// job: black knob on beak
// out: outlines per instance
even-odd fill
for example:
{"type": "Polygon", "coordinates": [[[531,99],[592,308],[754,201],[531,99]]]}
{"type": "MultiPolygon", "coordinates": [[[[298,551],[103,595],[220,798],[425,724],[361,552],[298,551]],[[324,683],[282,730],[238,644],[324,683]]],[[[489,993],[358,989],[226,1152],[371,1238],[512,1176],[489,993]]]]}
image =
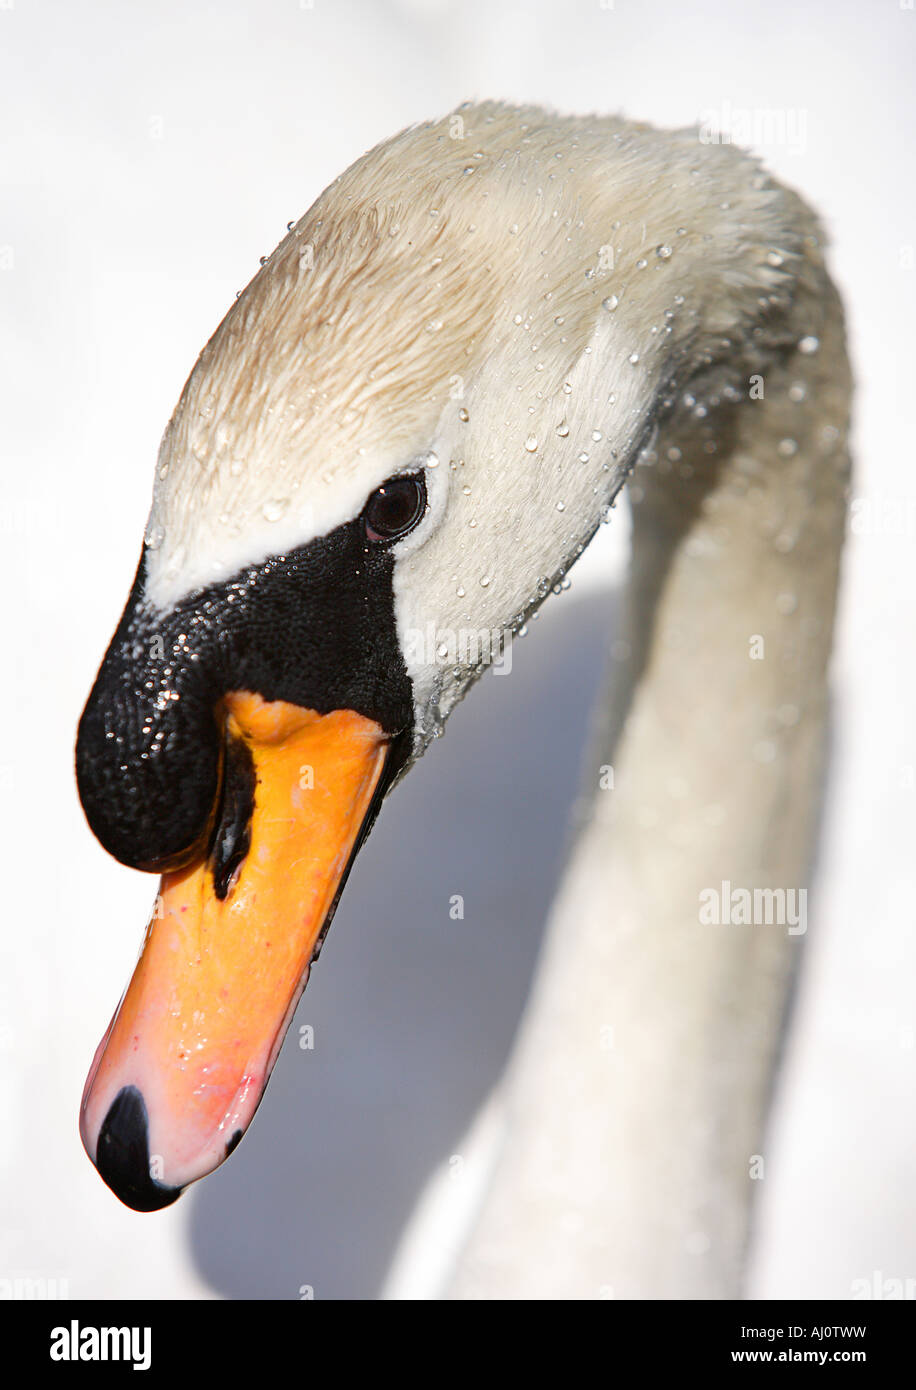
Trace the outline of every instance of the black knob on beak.
{"type": "Polygon", "coordinates": [[[127,866],[160,872],[186,863],[206,839],[218,792],[221,738],[216,708],[221,691],[214,654],[216,621],[208,622],[205,603],[198,612],[183,606],[161,615],[142,603],[144,565],[142,561],[127,606],[104,659],[80,721],[76,752],[76,771],[80,797],[92,831],[111,854],[127,866]]]}

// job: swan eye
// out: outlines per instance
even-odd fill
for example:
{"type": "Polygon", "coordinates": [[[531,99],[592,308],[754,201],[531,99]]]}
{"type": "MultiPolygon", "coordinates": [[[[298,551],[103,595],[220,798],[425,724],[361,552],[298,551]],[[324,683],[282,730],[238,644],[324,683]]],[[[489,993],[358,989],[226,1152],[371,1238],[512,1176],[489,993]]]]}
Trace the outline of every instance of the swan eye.
{"type": "Polygon", "coordinates": [[[389,542],[400,538],[413,528],[425,514],[427,503],[425,480],[422,473],[392,478],[374,492],[368,500],[362,514],[368,540],[374,542],[389,542]]]}

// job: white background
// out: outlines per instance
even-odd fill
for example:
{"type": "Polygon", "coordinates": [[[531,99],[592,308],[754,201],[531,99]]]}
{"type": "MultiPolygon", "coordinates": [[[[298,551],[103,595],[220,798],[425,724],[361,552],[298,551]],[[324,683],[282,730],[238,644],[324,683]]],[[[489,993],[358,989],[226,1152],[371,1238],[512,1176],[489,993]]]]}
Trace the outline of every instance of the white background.
{"type": "MultiPolygon", "coordinates": [[[[257,264],[334,175],[380,138],[474,96],[539,101],[570,111],[615,111],[659,124],[688,124],[724,108],[804,113],[805,145],[773,140],[758,152],[821,211],[833,238],[832,264],[847,304],[857,380],[855,497],[870,500],[847,551],[835,676],[837,730],[813,919],[762,1190],[754,1289],[759,1294],[850,1297],[856,1280],[916,1279],[916,952],[913,855],[916,749],[914,407],[914,12],[890,0],[721,0],[529,0],[515,4],[478,0],[228,0],[224,3],[0,0],[0,356],[4,634],[0,683],[4,962],[0,984],[0,1280],[25,1276],[64,1281],[73,1296],[240,1296],[373,1296],[416,1191],[447,1158],[506,1055],[561,853],[578,743],[546,772],[521,730],[515,681],[488,680],[454,720],[454,731],[397,793],[357,870],[298,1019],[317,1023],[315,1054],[298,1053],[293,1035],[251,1134],[227,1167],[164,1214],[141,1217],[122,1208],[103,1186],[80,1148],[75,1119],[86,1069],[135,959],[154,884],[108,860],[85,827],[71,774],[75,724],[135,570],[159,437],[197,353],[257,264]],[[476,887],[477,913],[462,934],[441,918],[458,873],[446,853],[433,870],[418,866],[418,834],[431,820],[476,887]]],[[[626,532],[624,522],[604,529],[566,596],[550,602],[519,660],[518,688],[541,714],[566,691],[568,720],[580,722],[597,669],[590,623],[610,605],[626,532]],[[574,693],[556,673],[575,664],[574,693]]]]}

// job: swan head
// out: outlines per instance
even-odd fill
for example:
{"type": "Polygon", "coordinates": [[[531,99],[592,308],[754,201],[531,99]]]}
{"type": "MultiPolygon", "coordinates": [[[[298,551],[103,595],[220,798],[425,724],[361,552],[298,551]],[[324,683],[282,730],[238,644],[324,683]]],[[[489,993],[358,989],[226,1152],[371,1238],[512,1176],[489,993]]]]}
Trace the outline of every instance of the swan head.
{"type": "Polygon", "coordinates": [[[140,1210],[162,1206],[227,1156],[252,1118],[353,858],[388,789],[422,752],[456,703],[585,547],[682,381],[713,364],[737,374],[765,302],[779,306],[799,249],[784,233],[777,192],[750,162],[721,147],[705,150],[700,179],[695,133],[667,136],[619,123],[483,104],[404,133],[366,155],[327,190],[266,261],[205,346],[164,435],[137,579],[81,720],[77,749],[79,790],[92,830],[122,863],[164,874],[141,960],[91,1068],[80,1120],[86,1150],[119,1196],[140,1210]],[[766,253],[779,233],[780,262],[766,253]]]}

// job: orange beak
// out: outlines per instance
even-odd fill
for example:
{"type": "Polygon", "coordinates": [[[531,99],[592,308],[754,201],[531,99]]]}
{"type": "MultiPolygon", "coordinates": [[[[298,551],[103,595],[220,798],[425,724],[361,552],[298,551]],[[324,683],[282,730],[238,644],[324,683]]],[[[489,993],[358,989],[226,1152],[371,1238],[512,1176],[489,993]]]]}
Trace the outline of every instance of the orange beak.
{"type": "Polygon", "coordinates": [[[164,877],[136,969],[94,1060],[83,1095],[80,1130],[88,1154],[118,1197],[137,1210],[153,1210],[173,1202],[183,1187],[219,1166],[241,1138],[258,1106],[379,788],[390,744],[380,725],[349,710],[324,715],[241,691],[225,697],[227,756],[244,770],[223,793],[230,800],[231,853],[219,851],[220,826],[208,856],[164,877]]]}

